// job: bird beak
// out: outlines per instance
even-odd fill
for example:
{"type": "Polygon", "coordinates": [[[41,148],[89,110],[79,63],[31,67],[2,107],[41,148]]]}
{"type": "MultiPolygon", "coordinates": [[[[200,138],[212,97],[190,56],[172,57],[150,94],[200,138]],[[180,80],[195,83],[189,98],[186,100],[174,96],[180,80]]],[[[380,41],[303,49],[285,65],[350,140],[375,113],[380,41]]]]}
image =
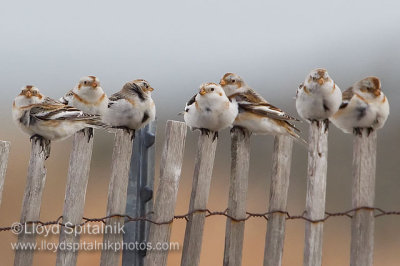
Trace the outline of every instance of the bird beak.
{"type": "Polygon", "coordinates": [[[99,85],[95,82],[92,83],[92,88],[94,89],[99,85]]]}
{"type": "Polygon", "coordinates": [[[220,80],[220,85],[222,86],[226,85],[226,81],[223,79],[220,80]]]}
{"type": "Polygon", "coordinates": [[[154,89],[153,87],[149,87],[148,90],[149,91],[151,92],[155,90],[154,89]]]}
{"type": "Polygon", "coordinates": [[[375,96],[379,96],[381,93],[379,89],[375,89],[373,93],[374,93],[375,96]]]}
{"type": "Polygon", "coordinates": [[[26,97],[30,98],[32,95],[31,91],[27,91],[25,94],[26,97]]]}
{"type": "Polygon", "coordinates": [[[204,88],[202,88],[199,93],[201,94],[199,95],[203,95],[202,96],[206,94],[206,92],[204,88]]]}
{"type": "Polygon", "coordinates": [[[325,81],[324,78],[320,77],[322,78],[318,79],[318,83],[319,85],[323,85],[325,81]]]}

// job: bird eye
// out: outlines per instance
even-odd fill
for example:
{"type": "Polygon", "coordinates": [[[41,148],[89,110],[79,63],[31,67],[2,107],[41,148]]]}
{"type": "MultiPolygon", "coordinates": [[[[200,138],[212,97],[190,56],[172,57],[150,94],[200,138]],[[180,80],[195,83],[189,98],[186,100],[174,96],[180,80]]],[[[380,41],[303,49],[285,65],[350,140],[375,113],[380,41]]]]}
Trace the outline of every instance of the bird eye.
{"type": "Polygon", "coordinates": [[[214,88],[211,88],[211,91],[214,91],[214,88]]]}
{"type": "Polygon", "coordinates": [[[232,83],[235,83],[237,81],[233,79],[232,78],[232,83]]]}

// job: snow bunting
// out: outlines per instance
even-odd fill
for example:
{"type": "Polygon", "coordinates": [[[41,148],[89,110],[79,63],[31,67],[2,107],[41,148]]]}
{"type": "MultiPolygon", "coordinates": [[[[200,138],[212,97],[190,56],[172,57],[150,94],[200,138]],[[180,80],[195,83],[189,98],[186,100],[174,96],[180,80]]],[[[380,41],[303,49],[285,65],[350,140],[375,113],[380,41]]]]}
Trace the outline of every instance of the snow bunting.
{"type": "Polygon", "coordinates": [[[220,85],[213,83],[204,83],[199,87],[199,92],[188,101],[185,108],[184,117],[185,122],[192,130],[199,129],[202,133],[208,135],[210,131],[214,132],[214,138],[218,137],[218,131],[232,125],[238,113],[238,109],[236,101],[228,98],[220,85]]]}
{"type": "Polygon", "coordinates": [[[43,95],[39,91],[35,86],[28,85],[23,87],[21,93],[17,96],[13,102],[12,111],[13,121],[26,133],[32,137],[39,136],[52,141],[62,140],[69,137],[76,132],[87,127],[105,127],[99,116],[87,114],[73,107],[61,103],[43,95]]]}
{"type": "Polygon", "coordinates": [[[106,95],[100,85],[100,82],[98,78],[94,76],[87,76],[82,78],[81,78],[77,86],[75,87],[59,99],[60,102],[74,107],[88,114],[102,115],[106,112],[108,104],[108,99],[106,95]]]}
{"type": "Polygon", "coordinates": [[[361,134],[361,129],[367,128],[369,133],[374,130],[382,128],[387,120],[389,113],[389,105],[388,100],[381,90],[381,81],[376,77],[368,77],[357,82],[350,88],[343,92],[343,100],[338,112],[331,118],[332,123],[343,131],[343,132],[348,133],[361,134]]]}
{"type": "Polygon", "coordinates": [[[311,122],[316,121],[325,120],[327,119],[337,112],[341,103],[342,94],[339,88],[330,77],[325,69],[315,69],[310,72],[303,83],[301,83],[297,91],[296,98],[296,108],[300,117],[311,122]]]}
{"type": "Polygon", "coordinates": [[[104,115],[103,120],[104,122],[114,128],[120,128],[134,131],[143,127],[155,119],[156,110],[154,102],[151,97],[151,93],[154,89],[150,86],[148,82],[142,79],[138,79],[127,83],[126,83],[121,90],[110,97],[107,110],[104,115]]]}
{"type": "Polygon", "coordinates": [[[299,120],[287,114],[280,109],[270,104],[261,96],[245,83],[241,77],[233,73],[226,73],[220,81],[220,84],[230,99],[236,99],[239,108],[239,112],[233,124],[235,126],[246,128],[252,133],[256,134],[287,135],[303,143],[305,142],[296,132],[298,129],[288,121],[299,121],[299,120]]]}

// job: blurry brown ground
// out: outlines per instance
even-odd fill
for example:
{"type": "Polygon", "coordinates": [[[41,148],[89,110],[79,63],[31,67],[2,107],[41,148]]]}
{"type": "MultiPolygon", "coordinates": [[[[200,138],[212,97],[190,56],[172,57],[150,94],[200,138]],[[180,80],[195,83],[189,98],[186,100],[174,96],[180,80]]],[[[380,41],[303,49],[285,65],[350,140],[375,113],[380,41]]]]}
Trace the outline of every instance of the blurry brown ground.
{"type": "MultiPolygon", "coordinates": [[[[3,200],[0,210],[0,226],[8,226],[19,219],[29,156],[29,139],[16,129],[9,119],[4,119],[7,127],[2,129],[0,139],[12,141],[12,146],[4,189],[3,200]]],[[[343,211],[351,208],[351,176],[352,136],[344,135],[332,126],[330,134],[329,166],[327,200],[327,211],[343,211]]],[[[399,209],[399,159],[397,153],[399,140],[398,129],[390,119],[388,126],[379,133],[377,173],[376,205],[385,209],[399,209]]],[[[89,181],[84,216],[89,217],[102,217],[105,213],[113,136],[97,131],[89,181]]],[[[71,140],[60,143],[53,143],[51,156],[47,163],[48,173],[42,202],[41,221],[53,220],[62,214],[66,178],[71,140]]],[[[269,194],[269,183],[271,167],[271,155],[273,138],[269,136],[254,136],[252,142],[251,165],[247,205],[250,212],[263,212],[267,210],[269,194]]],[[[323,265],[347,265],[349,260],[350,237],[350,219],[343,217],[329,219],[325,226],[323,257],[323,265]]],[[[224,210],[227,205],[230,165],[230,140],[228,131],[224,131],[220,136],[218,145],[209,201],[209,209],[214,210],[224,210]]],[[[397,265],[400,260],[398,249],[400,242],[400,234],[398,228],[400,217],[393,216],[376,219],[375,265],[397,265]]],[[[206,219],[201,259],[201,265],[221,265],[223,256],[225,227],[225,217],[211,217],[206,219]]],[[[291,214],[301,214],[304,208],[306,176],[306,150],[296,144],[294,150],[288,209],[291,214]]],[[[263,259],[264,241],[266,230],[266,221],[261,218],[252,218],[246,222],[243,256],[243,265],[261,265],[263,259]]],[[[187,213],[191,188],[197,133],[188,132],[185,157],[176,210],[176,214],[187,213]]],[[[304,221],[287,221],[287,227],[283,261],[283,265],[302,265],[304,221]]],[[[12,265],[14,256],[9,243],[16,242],[16,238],[11,232],[0,232],[0,249],[1,265],[12,265]]],[[[163,134],[166,117],[160,117],[158,124],[158,135],[156,149],[156,182],[158,182],[160,153],[163,145],[163,134]]],[[[78,265],[98,265],[101,252],[79,252],[78,265]]],[[[34,259],[34,265],[54,265],[56,254],[51,252],[37,252],[34,259]]],[[[177,241],[182,245],[186,221],[178,220],[173,225],[171,241],[177,241]]],[[[179,265],[182,251],[172,251],[169,256],[168,265],[179,265]]],[[[102,241],[102,236],[93,238],[86,236],[81,239],[102,241]]],[[[304,137],[307,135],[306,123],[300,126],[305,130],[304,137]]],[[[53,240],[58,242],[58,235],[53,240]]]]}

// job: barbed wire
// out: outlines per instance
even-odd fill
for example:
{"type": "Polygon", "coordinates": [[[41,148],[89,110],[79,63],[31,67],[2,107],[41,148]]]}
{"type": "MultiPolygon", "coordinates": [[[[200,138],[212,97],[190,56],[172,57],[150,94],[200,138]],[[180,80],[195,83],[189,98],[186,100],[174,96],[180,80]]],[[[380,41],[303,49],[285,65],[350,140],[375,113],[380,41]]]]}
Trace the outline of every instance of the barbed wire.
{"type": "Polygon", "coordinates": [[[386,211],[380,208],[374,207],[367,207],[365,206],[351,209],[343,212],[325,212],[325,217],[321,219],[312,219],[307,217],[307,214],[305,210],[301,215],[292,215],[287,211],[278,210],[261,213],[246,212],[246,216],[243,218],[236,218],[229,214],[229,210],[221,211],[212,211],[208,209],[197,209],[182,215],[175,215],[171,220],[158,222],[147,217],[154,213],[150,213],[144,217],[134,217],[124,214],[114,214],[99,218],[90,218],[84,217],[82,218],[83,222],[79,224],[71,225],[72,224],[63,223],[63,216],[59,216],[56,220],[44,222],[39,220],[37,221],[29,221],[22,223],[15,223],[11,226],[5,227],[0,227],[0,232],[15,230],[15,225],[21,226],[34,224],[44,226],[57,225],[70,228],[81,227],[89,223],[101,222],[107,225],[107,221],[114,218],[123,218],[125,223],[143,221],[158,225],[170,224],[175,220],[184,219],[188,221],[191,215],[198,213],[205,213],[205,217],[218,216],[224,216],[234,221],[239,222],[247,221],[251,218],[264,218],[265,220],[269,220],[270,216],[274,214],[279,214],[284,215],[286,220],[303,220],[312,223],[319,223],[324,222],[333,217],[347,217],[351,219],[357,211],[365,210],[374,212],[374,217],[376,218],[384,216],[400,215],[400,211],[386,211]]]}

